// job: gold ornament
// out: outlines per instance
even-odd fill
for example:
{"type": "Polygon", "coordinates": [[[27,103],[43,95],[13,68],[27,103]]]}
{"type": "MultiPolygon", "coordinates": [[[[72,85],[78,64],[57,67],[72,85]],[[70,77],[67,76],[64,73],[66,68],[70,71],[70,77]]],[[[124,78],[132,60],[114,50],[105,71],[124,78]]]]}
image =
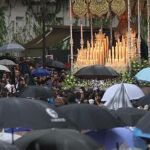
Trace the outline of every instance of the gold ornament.
{"type": "Polygon", "coordinates": [[[107,0],[102,0],[99,2],[96,0],[92,0],[89,6],[90,13],[92,14],[100,17],[108,12],[109,7],[108,6],[107,0]]]}
{"type": "Polygon", "coordinates": [[[111,8],[114,13],[119,16],[124,13],[126,9],[126,5],[124,0],[113,0],[112,5],[111,3],[111,8]]]}
{"type": "Polygon", "coordinates": [[[73,12],[77,17],[81,18],[85,16],[88,12],[87,3],[86,5],[85,0],[76,0],[73,5],[73,12]]]}

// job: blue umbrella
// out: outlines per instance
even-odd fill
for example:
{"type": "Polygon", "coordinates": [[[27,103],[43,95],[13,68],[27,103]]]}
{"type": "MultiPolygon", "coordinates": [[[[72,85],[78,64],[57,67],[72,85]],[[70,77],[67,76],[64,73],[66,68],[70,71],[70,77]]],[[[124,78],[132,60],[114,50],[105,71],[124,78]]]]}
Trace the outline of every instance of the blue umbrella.
{"type": "Polygon", "coordinates": [[[31,76],[38,77],[46,76],[50,75],[50,72],[46,69],[42,68],[38,68],[34,70],[33,70],[31,74],[33,75],[31,76]]]}
{"type": "Polygon", "coordinates": [[[150,82],[150,67],[146,67],[148,68],[145,68],[141,70],[135,75],[135,79],[139,81],[141,81],[150,82]]]}
{"type": "Polygon", "coordinates": [[[128,128],[122,128],[118,127],[120,128],[106,129],[108,130],[96,131],[90,131],[86,133],[85,134],[89,136],[93,139],[100,144],[104,145],[105,149],[108,150],[112,150],[116,148],[117,149],[124,149],[120,147],[124,146],[123,145],[129,148],[135,148],[146,149],[146,143],[141,138],[134,136],[133,132],[128,128]]]}

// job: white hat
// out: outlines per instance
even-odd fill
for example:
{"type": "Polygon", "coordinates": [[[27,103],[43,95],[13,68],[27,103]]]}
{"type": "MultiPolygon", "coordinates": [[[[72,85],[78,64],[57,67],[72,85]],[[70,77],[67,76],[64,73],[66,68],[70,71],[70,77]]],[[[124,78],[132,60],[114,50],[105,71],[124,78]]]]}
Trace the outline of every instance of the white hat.
{"type": "Polygon", "coordinates": [[[90,99],[88,100],[89,104],[94,104],[94,99],[90,99]]]}

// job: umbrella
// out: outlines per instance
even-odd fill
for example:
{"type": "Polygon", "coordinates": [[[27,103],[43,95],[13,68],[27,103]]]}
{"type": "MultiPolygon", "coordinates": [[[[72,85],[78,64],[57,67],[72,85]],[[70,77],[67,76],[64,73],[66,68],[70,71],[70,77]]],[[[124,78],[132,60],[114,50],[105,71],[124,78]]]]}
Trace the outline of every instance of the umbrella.
{"type": "Polygon", "coordinates": [[[0,52],[21,52],[25,50],[25,48],[21,45],[17,43],[10,43],[6,44],[1,47],[0,48],[0,52]]]}
{"type": "Polygon", "coordinates": [[[98,146],[93,140],[86,136],[81,134],[78,132],[74,130],[62,129],[50,129],[48,130],[33,131],[29,133],[28,133],[21,138],[16,141],[15,143],[19,148],[21,150],[37,150],[37,146],[38,148],[38,150],[60,150],[97,150],[98,148],[98,146]]]}
{"type": "Polygon", "coordinates": [[[107,79],[111,78],[118,77],[119,74],[113,69],[111,67],[107,67],[102,65],[93,65],[91,66],[87,66],[82,68],[75,73],[75,76],[80,78],[87,79],[107,79]]]}
{"type": "Polygon", "coordinates": [[[138,109],[137,108],[133,108],[127,107],[129,108],[120,108],[117,110],[111,112],[120,120],[123,121],[126,125],[127,126],[135,126],[140,119],[147,113],[147,111],[138,109]]]}
{"type": "Polygon", "coordinates": [[[121,128],[116,128],[104,130],[98,131],[91,131],[84,133],[93,139],[98,143],[104,145],[104,149],[107,150],[127,150],[136,148],[142,150],[146,149],[147,146],[145,141],[138,137],[135,137],[132,131],[128,128],[123,128],[119,127],[121,128]]]}
{"type": "Polygon", "coordinates": [[[79,129],[102,129],[111,128],[119,126],[120,126],[124,125],[122,124],[113,116],[109,110],[103,107],[99,107],[95,105],[83,104],[70,104],[68,105],[59,107],[58,110],[64,117],[70,120],[77,125],[79,129]]]}
{"type": "MultiPolygon", "coordinates": [[[[12,139],[12,133],[10,133],[0,132],[0,140],[11,144],[13,142],[12,139]]],[[[15,134],[13,134],[14,140],[16,140],[20,138],[22,136],[15,134]]]]}
{"type": "Polygon", "coordinates": [[[65,69],[65,65],[61,62],[56,60],[47,60],[47,61],[46,65],[51,68],[61,69],[65,69]]]}
{"type": "Polygon", "coordinates": [[[133,107],[132,106],[132,105],[129,99],[129,95],[128,97],[124,84],[121,84],[120,88],[119,86],[115,93],[112,99],[108,101],[104,104],[107,108],[111,109],[116,110],[119,108],[133,107]]]}
{"type": "Polygon", "coordinates": [[[0,65],[0,71],[3,71],[10,72],[10,71],[6,66],[2,65],[0,65]]]}
{"type": "MultiPolygon", "coordinates": [[[[123,83],[125,89],[128,96],[129,100],[134,100],[144,96],[144,94],[142,90],[136,85],[133,84],[123,83]]],[[[121,84],[117,84],[113,85],[106,89],[106,90],[101,100],[104,101],[108,101],[112,99],[116,93],[117,90],[120,89],[121,85],[122,87],[122,82],[121,84]]]]}
{"type": "Polygon", "coordinates": [[[0,150],[19,150],[17,147],[17,146],[9,144],[9,143],[2,141],[0,141],[0,150]]]}
{"type": "Polygon", "coordinates": [[[148,68],[145,68],[139,71],[135,76],[136,80],[141,81],[150,82],[150,67],[146,67],[148,68]]]}
{"type": "Polygon", "coordinates": [[[27,98],[31,98],[43,100],[47,101],[48,99],[49,98],[54,97],[54,91],[48,87],[44,86],[28,86],[24,88],[23,91],[22,90],[19,94],[18,92],[18,97],[27,98]]]}
{"type": "Polygon", "coordinates": [[[35,69],[31,72],[32,76],[36,77],[49,76],[50,74],[50,72],[46,69],[42,68],[39,68],[35,69]]]}
{"type": "Polygon", "coordinates": [[[54,108],[50,107],[50,105],[46,103],[41,101],[28,99],[22,98],[12,97],[8,97],[10,98],[0,98],[0,128],[9,128],[22,127],[36,129],[48,128],[55,127],[62,127],[66,126],[64,125],[67,121],[63,118],[60,118],[58,114],[54,108]]]}
{"type": "Polygon", "coordinates": [[[136,107],[141,106],[150,105],[150,94],[146,95],[140,98],[135,101],[134,101],[133,105],[136,107]]]}
{"type": "Polygon", "coordinates": [[[138,122],[136,125],[136,128],[134,132],[136,135],[143,137],[150,138],[150,120],[149,122],[150,118],[150,112],[148,111],[138,122]]]}
{"type": "Polygon", "coordinates": [[[13,61],[8,59],[4,59],[0,60],[0,65],[13,66],[17,64],[13,61]]]}

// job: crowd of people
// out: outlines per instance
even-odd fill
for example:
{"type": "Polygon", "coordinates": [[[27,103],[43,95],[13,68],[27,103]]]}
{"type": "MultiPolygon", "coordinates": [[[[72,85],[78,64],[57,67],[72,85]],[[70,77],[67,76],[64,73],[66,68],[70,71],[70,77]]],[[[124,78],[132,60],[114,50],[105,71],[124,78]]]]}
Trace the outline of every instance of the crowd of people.
{"type": "Polygon", "coordinates": [[[47,86],[52,89],[53,89],[55,94],[54,93],[53,101],[47,100],[48,102],[57,106],[70,103],[87,103],[92,104],[101,105],[101,98],[104,93],[104,92],[97,88],[91,88],[85,89],[84,87],[73,89],[75,90],[66,90],[62,89],[63,83],[67,76],[67,74],[66,70],[58,70],[52,69],[50,75],[46,76],[36,77],[32,76],[32,71],[37,68],[41,67],[38,63],[32,64],[24,58],[20,58],[16,65],[15,66],[11,66],[9,67],[11,71],[12,72],[4,72],[1,74],[0,83],[0,95],[1,97],[12,96],[17,96],[18,93],[22,91],[26,86],[30,85],[43,86],[47,86]]]}

